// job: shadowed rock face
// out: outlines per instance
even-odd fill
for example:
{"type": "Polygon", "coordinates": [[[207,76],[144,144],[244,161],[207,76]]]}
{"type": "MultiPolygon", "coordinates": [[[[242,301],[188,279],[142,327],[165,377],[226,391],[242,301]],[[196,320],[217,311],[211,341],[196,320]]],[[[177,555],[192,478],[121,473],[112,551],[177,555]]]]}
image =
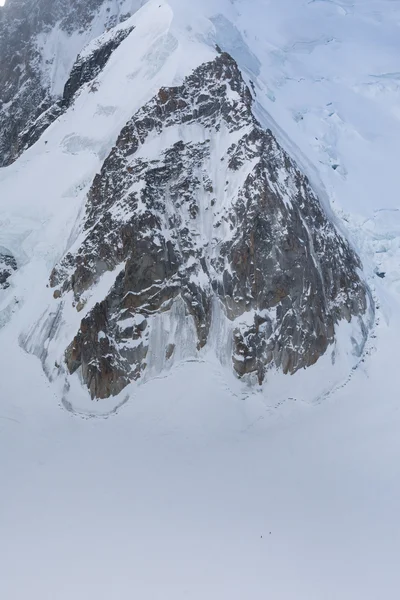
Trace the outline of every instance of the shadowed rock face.
{"type": "MultiPolygon", "coordinates": [[[[0,54],[1,58],[0,81],[0,167],[11,163],[27,148],[37,141],[44,131],[63,111],[71,102],[75,93],[81,85],[94,78],[103,67],[114,49],[124,38],[124,31],[106,44],[83,62],[78,57],[65,87],[64,94],[57,97],[51,88],[51,79],[49,75],[51,65],[47,64],[40,47],[39,38],[48,36],[56,25],[63,35],[88,31],[97,12],[105,0],[34,0],[9,0],[0,11],[0,54]]],[[[117,14],[108,7],[104,23],[104,29],[114,26],[118,21],[122,21],[129,15],[117,14]]]]}
{"type": "Polygon", "coordinates": [[[63,107],[67,108],[72,102],[76,93],[78,92],[82,85],[91,81],[99,74],[106,64],[113,52],[132,31],[134,27],[130,27],[116,32],[113,36],[98,47],[94,49],[91,53],[84,57],[78,56],[77,60],[74,65],[64,88],[63,98],[61,103],[63,107]]]}
{"type": "Polygon", "coordinates": [[[0,250],[0,289],[4,289],[8,288],[10,284],[9,280],[13,272],[17,270],[17,264],[15,258],[9,253],[0,250]]]}
{"type": "Polygon", "coordinates": [[[164,353],[161,363],[167,366],[183,341],[178,333],[164,348],[156,347],[156,331],[170,328],[180,318],[186,331],[192,322],[198,350],[221,343],[211,328],[217,312],[223,315],[230,340],[232,367],[240,377],[251,374],[261,383],[270,367],[275,366],[288,373],[313,365],[335,339],[335,325],[342,319],[360,318],[367,309],[366,290],[358,275],[359,259],[329,221],[308,182],[268,129],[263,130],[252,114],[252,98],[233,59],[223,52],[212,62],[202,65],[178,87],[164,88],[126,124],[99,174],[94,179],[87,201],[84,231],[76,248],[66,255],[50,276],[56,298],[72,290],[78,310],[84,309],[85,295],[106,272],[118,268],[114,285],[104,299],[83,317],[79,331],[65,353],[70,373],[80,369],[93,397],[103,398],[120,392],[129,382],[143,376],[153,353],[164,353]]]}

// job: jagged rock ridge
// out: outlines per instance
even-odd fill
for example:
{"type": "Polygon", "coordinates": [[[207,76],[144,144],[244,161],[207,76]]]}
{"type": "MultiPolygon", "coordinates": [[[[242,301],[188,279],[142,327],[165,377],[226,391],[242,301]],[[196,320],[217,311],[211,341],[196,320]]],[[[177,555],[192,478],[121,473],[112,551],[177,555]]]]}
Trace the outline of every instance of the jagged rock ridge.
{"type": "Polygon", "coordinates": [[[226,340],[221,340],[230,351],[230,361],[238,376],[255,375],[261,383],[272,366],[291,373],[314,364],[334,340],[336,323],[358,317],[360,328],[367,305],[367,291],[358,274],[359,259],[329,221],[309,183],[269,130],[263,130],[252,114],[252,97],[233,58],[223,52],[213,61],[197,68],[180,87],[164,88],[132,118],[120,134],[116,144],[93,183],[88,197],[84,229],[80,241],[53,271],[51,281],[56,299],[72,289],[77,310],[84,310],[86,292],[107,272],[117,268],[115,283],[107,296],[82,319],[80,330],[65,353],[69,372],[79,370],[93,397],[102,398],[118,393],[132,380],[140,378],[152,364],[161,369],[180,356],[181,347],[191,346],[194,353],[221,343],[215,333],[215,320],[224,319],[226,340]]]}

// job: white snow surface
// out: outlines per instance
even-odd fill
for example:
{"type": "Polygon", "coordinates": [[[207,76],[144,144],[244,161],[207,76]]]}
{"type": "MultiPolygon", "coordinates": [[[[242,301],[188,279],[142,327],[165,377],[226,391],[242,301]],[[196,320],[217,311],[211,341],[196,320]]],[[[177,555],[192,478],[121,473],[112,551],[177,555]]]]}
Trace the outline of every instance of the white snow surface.
{"type": "MultiPolygon", "coordinates": [[[[397,559],[400,548],[400,432],[398,346],[400,327],[400,210],[397,163],[400,152],[400,3],[396,0],[175,0],[150,0],[123,26],[136,26],[111,57],[92,90],[88,84],[73,106],[46,131],[40,140],[9,167],[0,170],[0,246],[15,255],[19,267],[7,290],[0,290],[0,596],[6,600],[172,599],[397,600],[400,581],[397,559]],[[58,339],[59,348],[46,347],[48,314],[58,308],[47,285],[50,270],[79,236],[86,192],[124,124],[161,86],[178,84],[193,68],[215,56],[215,43],[232,54],[257,93],[256,116],[272,130],[309,176],[327,210],[358,251],[376,304],[376,321],[361,362],[354,368],[345,354],[346,374],[336,379],[329,358],[295,377],[278,376],[261,391],[244,387],[210,356],[184,362],[140,386],[130,386],[114,401],[91,402],[76,376],[69,393],[75,411],[64,401],[60,381],[49,382],[34,351],[56,355],[71,339],[58,339]]],[[[68,41],[68,57],[57,31],[42,41],[52,55],[57,43],[67,62],[54,61],[54,90],[60,90],[75,57],[91,39],[104,33],[100,27],[78,43],[68,41]]],[[[106,274],[88,300],[86,311],[109,290],[113,274],[106,274]]],[[[76,330],[82,315],[71,307],[65,332],[76,330]]],[[[344,326],[339,336],[350,338],[344,326]]]]}

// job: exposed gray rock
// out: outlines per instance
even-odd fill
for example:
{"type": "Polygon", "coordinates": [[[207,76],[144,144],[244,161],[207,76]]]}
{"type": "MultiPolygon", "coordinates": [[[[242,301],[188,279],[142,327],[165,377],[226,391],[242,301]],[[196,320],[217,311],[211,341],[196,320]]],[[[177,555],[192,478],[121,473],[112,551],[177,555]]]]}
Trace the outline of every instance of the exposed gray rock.
{"type": "MultiPolygon", "coordinates": [[[[341,320],[360,319],[367,309],[367,291],[358,273],[360,263],[354,252],[327,218],[308,181],[268,129],[264,130],[252,114],[252,98],[233,59],[225,53],[194,71],[180,87],[164,88],[127,123],[91,187],[87,202],[83,239],[77,248],[66,255],[50,276],[57,296],[73,290],[76,303],[84,303],[85,293],[108,271],[121,267],[109,295],[85,316],[74,340],[66,351],[66,360],[70,373],[80,369],[93,397],[103,398],[121,391],[129,381],[140,378],[147,369],[149,352],[161,351],[152,347],[152,333],[158,316],[180,311],[194,322],[198,350],[217,341],[209,338],[215,304],[221,308],[230,327],[232,339],[232,365],[239,377],[253,373],[261,384],[272,365],[289,374],[314,364],[334,341],[336,324],[341,320]],[[157,140],[157,153],[150,146],[157,140]]],[[[165,361],[171,361],[182,340],[174,338],[164,349],[165,361]]]]}

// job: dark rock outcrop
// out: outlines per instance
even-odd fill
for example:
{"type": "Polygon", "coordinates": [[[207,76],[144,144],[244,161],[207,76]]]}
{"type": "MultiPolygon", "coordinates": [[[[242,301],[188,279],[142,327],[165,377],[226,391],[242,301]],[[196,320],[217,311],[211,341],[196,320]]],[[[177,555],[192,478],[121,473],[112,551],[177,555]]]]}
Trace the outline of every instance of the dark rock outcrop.
{"type": "Polygon", "coordinates": [[[17,269],[17,263],[14,257],[11,253],[0,250],[0,289],[4,289],[9,288],[10,284],[9,280],[12,275],[17,269]]]}
{"type": "Polygon", "coordinates": [[[79,331],[66,352],[66,363],[71,373],[79,369],[93,397],[103,398],[120,391],[147,370],[150,354],[164,352],[163,363],[171,361],[182,340],[170,339],[165,348],[155,348],[152,336],[167,315],[179,314],[179,318],[194,324],[198,350],[221,342],[211,331],[216,309],[224,315],[231,340],[233,368],[240,377],[251,374],[261,383],[272,365],[289,374],[314,364],[334,341],[338,321],[359,318],[359,327],[364,327],[361,317],[367,308],[367,291],[358,273],[360,265],[357,256],[329,221],[309,183],[269,130],[264,130],[252,114],[252,97],[233,58],[223,52],[213,61],[198,68],[178,87],[164,88],[127,123],[92,186],[88,197],[83,240],[77,248],[66,255],[50,276],[58,297],[72,290],[75,302],[82,308],[86,294],[106,272],[118,268],[118,275],[109,294],[83,318],[79,331]]]}
{"type": "Polygon", "coordinates": [[[86,53],[78,57],[72,69],[68,80],[65,85],[61,105],[64,107],[69,107],[78,91],[85,83],[92,81],[101,71],[107,63],[111,55],[133,30],[133,26],[116,31],[114,35],[104,40],[104,43],[100,39],[98,46],[93,49],[90,53],[86,53]]]}

